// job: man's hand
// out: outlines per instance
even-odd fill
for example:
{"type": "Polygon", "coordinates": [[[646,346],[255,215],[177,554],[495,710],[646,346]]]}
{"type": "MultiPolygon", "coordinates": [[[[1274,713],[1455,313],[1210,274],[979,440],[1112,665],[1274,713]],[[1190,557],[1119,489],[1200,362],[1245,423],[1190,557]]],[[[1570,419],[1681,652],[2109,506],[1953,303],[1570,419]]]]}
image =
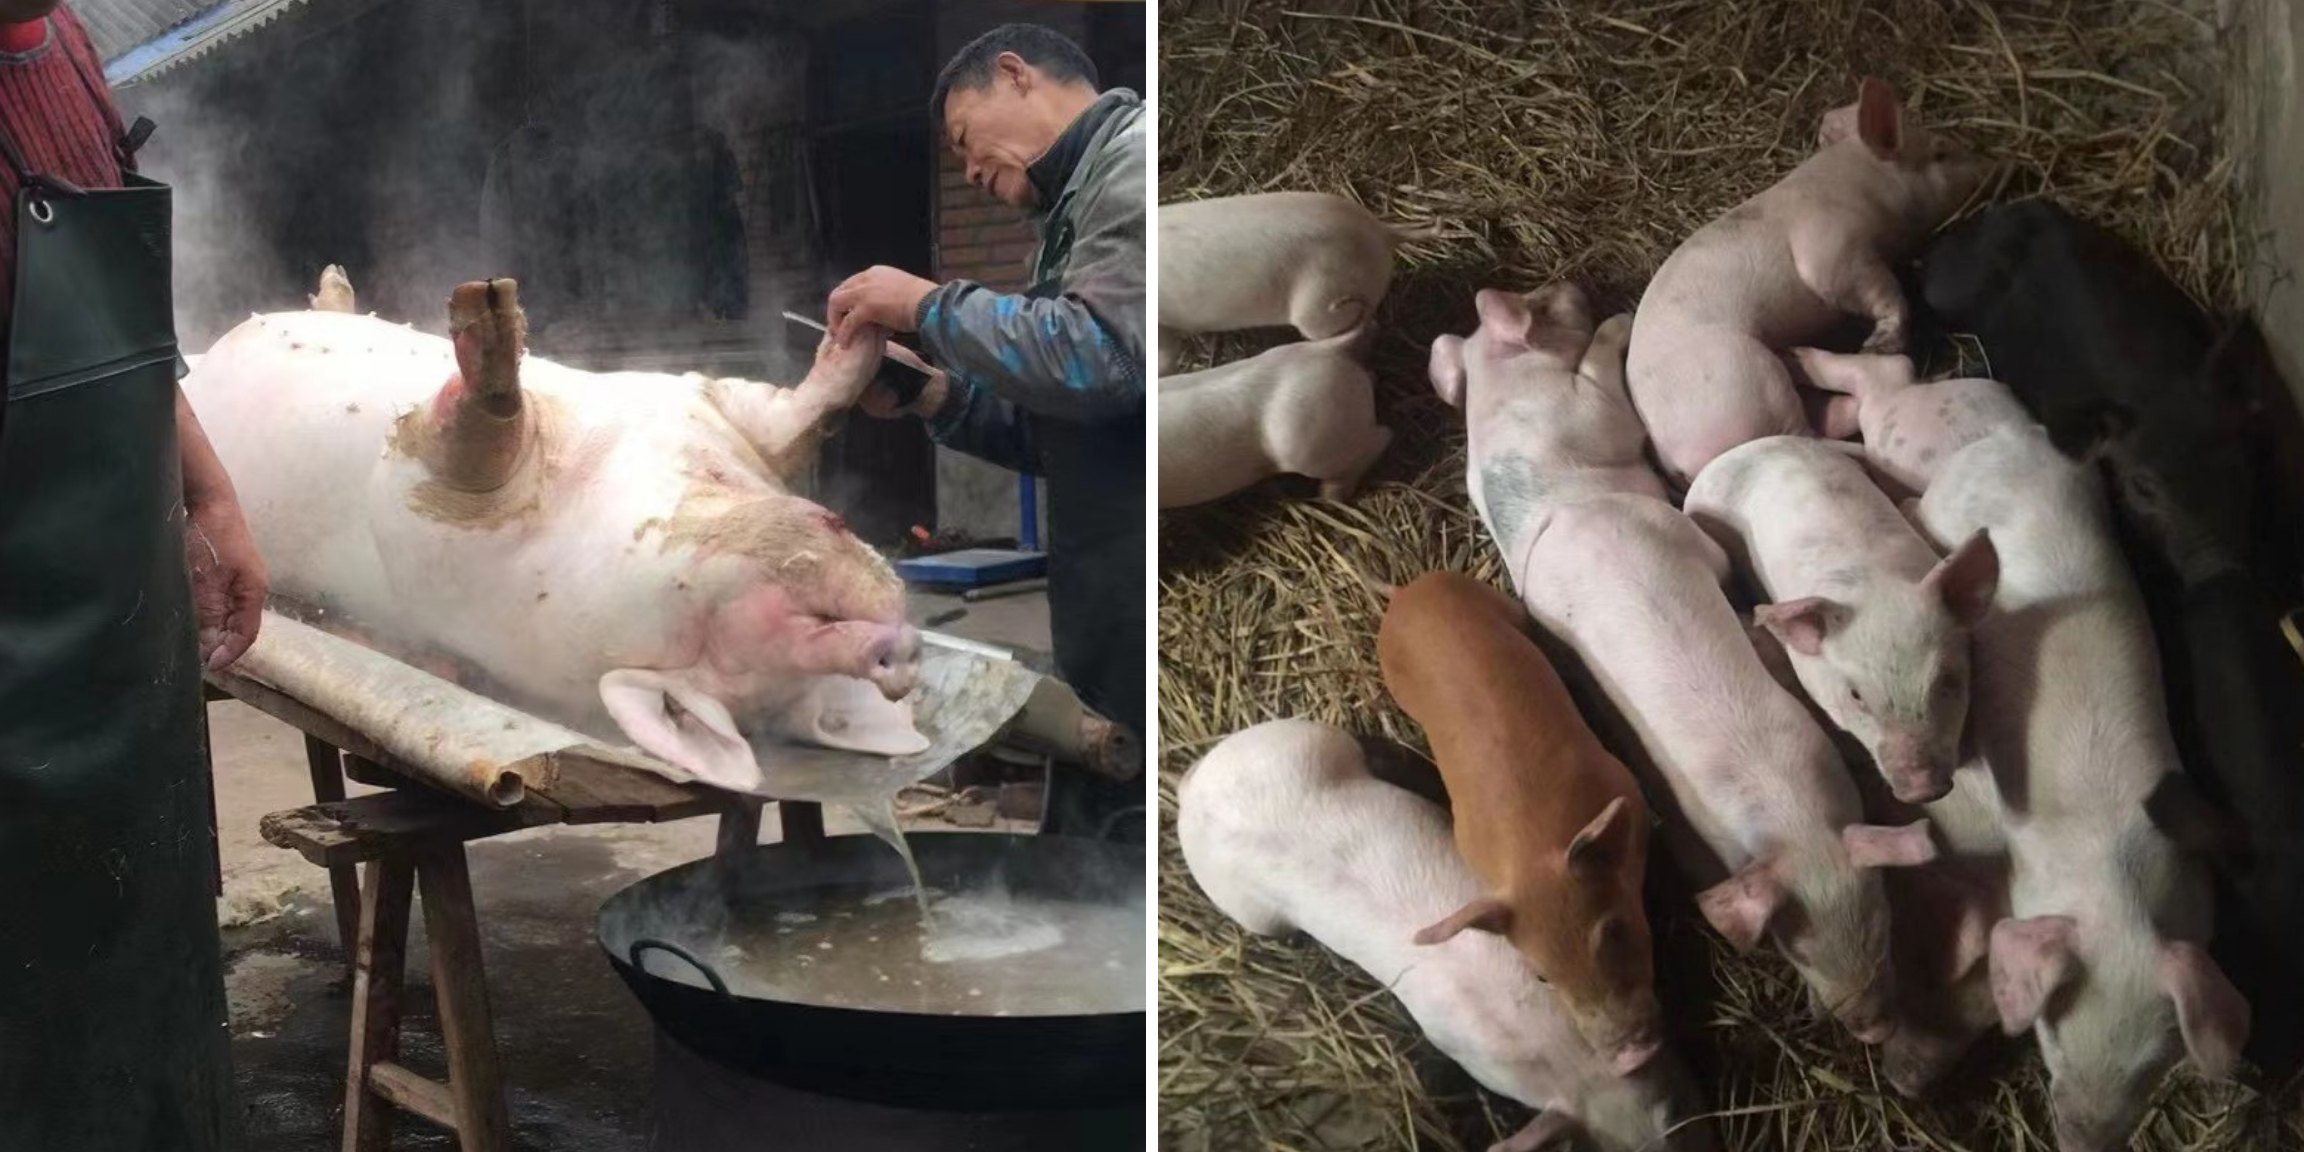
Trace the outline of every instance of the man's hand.
{"type": "Polygon", "coordinates": [[[256,638],[268,587],[268,575],[236,500],[228,494],[197,501],[187,498],[186,559],[191,578],[201,657],[205,668],[212,671],[228,666],[246,652],[256,638]]]}
{"type": "Polygon", "coordinates": [[[872,323],[892,331],[916,331],[916,318],[922,300],[938,286],[934,283],[891,266],[877,265],[850,277],[831,292],[827,304],[828,324],[832,338],[845,346],[861,326],[872,323]]]}
{"type": "Polygon", "coordinates": [[[201,658],[206,670],[225,668],[247,651],[256,638],[268,587],[268,572],[255,546],[229,478],[180,388],[177,397],[177,432],[183,471],[183,493],[187,516],[184,550],[191,579],[201,658]]]}

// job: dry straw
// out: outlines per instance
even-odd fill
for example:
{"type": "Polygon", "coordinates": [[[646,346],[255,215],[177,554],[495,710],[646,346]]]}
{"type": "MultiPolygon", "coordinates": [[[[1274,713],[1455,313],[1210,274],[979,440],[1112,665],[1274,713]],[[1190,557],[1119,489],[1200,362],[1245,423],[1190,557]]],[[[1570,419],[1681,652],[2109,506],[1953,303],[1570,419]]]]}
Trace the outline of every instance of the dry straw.
{"type": "MultiPolygon", "coordinates": [[[[1316,500],[1309,482],[1285,479],[1221,504],[1162,517],[1160,636],[1163,812],[1172,813],[1176,775],[1221,736],[1271,717],[1307,717],[1417,741],[1383,690],[1372,655],[1378,605],[1361,581],[1450,568],[1501,581],[1500,563],[1464,499],[1461,422],[1424,385],[1425,348],[1437,332],[1469,330],[1473,289],[1577,279],[1606,307],[1629,307],[1647,275],[1686,234],[1772,181],[1809,150],[1820,113],[1851,98],[1859,74],[1885,75],[1928,122],[2014,163],[2000,195],[2045,192],[2144,246],[2202,303],[2223,308],[2238,301],[2249,254],[2218,129],[2218,48],[2207,16],[2154,0],[1985,5],[1944,0],[1671,0],[1469,4],[1447,0],[1286,0],[1160,5],[1161,199],[1173,200],[1281,189],[1342,192],[1394,221],[1442,226],[1444,237],[1406,250],[1374,350],[1383,419],[1402,433],[1368,491],[1347,505],[1316,500]]],[[[1161,1146],[1166,1150],[1479,1149],[1526,1118],[1523,1108],[1485,1096],[1428,1048],[1388,995],[1313,944],[1248,938],[1206,902],[1186,875],[1166,818],[1161,839],[1160,1040],[1161,1146]]],[[[1681,1043],[1707,1085],[1728,1150],[2052,1150],[2038,1059],[2023,1042],[1988,1051],[1932,1106],[1900,1100],[1859,1047],[1808,1011],[1805,992],[1780,959],[1733,957],[1673,899],[1660,924],[1662,967],[1681,1043]]],[[[2304,1147],[2296,1086],[2270,1097],[2200,1084],[2177,1074],[2134,1145],[2146,1152],[2233,1152],[2304,1147]]],[[[1233,337],[1214,351],[1229,358],[1255,343],[1233,337]]]]}

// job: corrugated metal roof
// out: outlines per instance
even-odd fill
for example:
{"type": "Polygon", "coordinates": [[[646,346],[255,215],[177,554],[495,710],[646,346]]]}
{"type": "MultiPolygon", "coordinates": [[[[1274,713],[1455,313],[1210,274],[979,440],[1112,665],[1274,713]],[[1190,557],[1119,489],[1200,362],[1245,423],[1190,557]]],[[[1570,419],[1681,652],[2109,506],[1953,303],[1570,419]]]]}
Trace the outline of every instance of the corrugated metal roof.
{"type": "Polygon", "coordinates": [[[86,27],[100,58],[108,61],[176,26],[216,4],[218,0],[71,0],[70,7],[86,27]]]}
{"type": "Polygon", "coordinates": [[[304,0],[70,0],[71,7],[88,29],[93,44],[106,64],[106,80],[117,88],[199,56],[223,42],[271,21],[287,8],[304,0]]]}

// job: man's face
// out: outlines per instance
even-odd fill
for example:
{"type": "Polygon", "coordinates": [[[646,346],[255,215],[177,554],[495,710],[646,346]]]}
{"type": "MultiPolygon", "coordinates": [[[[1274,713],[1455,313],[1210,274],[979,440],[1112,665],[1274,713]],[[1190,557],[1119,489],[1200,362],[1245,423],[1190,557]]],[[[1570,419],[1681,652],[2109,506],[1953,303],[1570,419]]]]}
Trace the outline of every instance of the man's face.
{"type": "Polygon", "coordinates": [[[1047,151],[1062,128],[1048,129],[1049,115],[1035,98],[1047,83],[1041,75],[1012,54],[1003,53],[996,62],[991,84],[977,90],[956,86],[947,93],[944,112],[947,141],[964,164],[968,183],[1001,201],[1021,209],[1031,209],[1038,198],[1025,172],[1029,165],[1047,151]]]}
{"type": "Polygon", "coordinates": [[[51,13],[61,5],[62,0],[0,0],[0,24],[29,22],[43,18],[51,13]]]}

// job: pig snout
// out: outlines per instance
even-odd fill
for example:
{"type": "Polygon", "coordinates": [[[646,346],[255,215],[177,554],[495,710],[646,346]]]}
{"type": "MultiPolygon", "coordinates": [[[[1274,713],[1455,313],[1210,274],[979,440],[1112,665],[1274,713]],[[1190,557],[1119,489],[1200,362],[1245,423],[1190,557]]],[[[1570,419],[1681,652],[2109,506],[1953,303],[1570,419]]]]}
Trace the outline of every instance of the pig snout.
{"type": "Polygon", "coordinates": [[[885,627],[865,647],[866,678],[876,685],[887,699],[896,700],[908,695],[918,684],[922,643],[918,632],[910,624],[899,624],[885,627]]]}
{"type": "Polygon", "coordinates": [[[1647,1065],[1661,1050],[1663,1043],[1660,1009],[1653,996],[1647,996],[1640,1005],[1628,1011],[1602,1014],[1588,1021],[1579,1019],[1580,1028],[1617,1077],[1630,1075],[1647,1065]]]}
{"type": "Polygon", "coordinates": [[[2133,1124],[2126,1118],[2117,1114],[2121,1109],[2076,1107],[2069,1094],[2052,1093],[2051,1111],[2059,1152],[2112,1152],[2126,1146],[2133,1124]]]}
{"type": "Polygon", "coordinates": [[[1953,764],[1950,758],[1939,755],[1924,734],[1909,732],[1889,732],[1882,735],[1875,753],[1879,768],[1896,799],[1904,803],[1922,804],[1941,799],[1951,791],[1953,764]]]}
{"type": "Polygon", "coordinates": [[[1896,1033],[1897,1028],[1889,998],[1878,986],[1864,991],[1839,1011],[1838,1016],[1843,1024],[1860,1043],[1869,1046],[1877,1046],[1887,1041],[1896,1033]]]}

